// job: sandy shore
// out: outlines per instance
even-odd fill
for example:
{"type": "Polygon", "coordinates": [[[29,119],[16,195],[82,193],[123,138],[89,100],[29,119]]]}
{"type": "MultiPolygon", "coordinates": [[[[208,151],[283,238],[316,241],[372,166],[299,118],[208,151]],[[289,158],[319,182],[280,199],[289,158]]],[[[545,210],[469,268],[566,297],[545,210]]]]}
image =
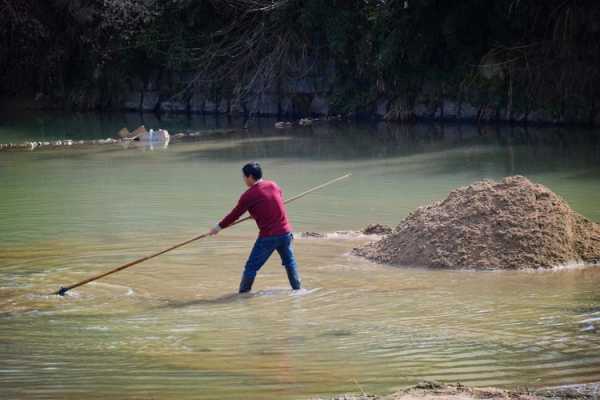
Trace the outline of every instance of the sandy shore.
{"type": "Polygon", "coordinates": [[[566,399],[583,399],[596,400],[600,398],[600,383],[565,386],[533,390],[513,391],[495,388],[473,388],[458,384],[447,385],[434,382],[423,382],[392,394],[380,396],[365,393],[340,395],[332,398],[330,400],[426,400],[455,400],[488,399],[533,400],[566,399]]]}

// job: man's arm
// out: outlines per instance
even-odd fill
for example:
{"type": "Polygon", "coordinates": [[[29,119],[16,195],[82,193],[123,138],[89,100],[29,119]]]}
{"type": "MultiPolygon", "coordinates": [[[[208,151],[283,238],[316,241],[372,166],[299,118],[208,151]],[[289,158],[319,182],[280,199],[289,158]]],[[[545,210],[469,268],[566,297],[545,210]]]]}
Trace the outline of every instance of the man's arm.
{"type": "Polygon", "coordinates": [[[225,228],[229,226],[233,223],[242,215],[248,210],[248,202],[245,196],[243,194],[239,200],[237,204],[230,213],[225,216],[222,220],[211,229],[209,233],[212,235],[216,235],[220,230],[225,228]]]}

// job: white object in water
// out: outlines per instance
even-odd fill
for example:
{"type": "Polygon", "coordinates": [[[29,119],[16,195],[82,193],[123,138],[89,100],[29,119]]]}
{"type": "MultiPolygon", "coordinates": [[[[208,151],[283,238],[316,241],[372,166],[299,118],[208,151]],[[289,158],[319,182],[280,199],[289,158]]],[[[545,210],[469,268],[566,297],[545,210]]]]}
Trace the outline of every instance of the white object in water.
{"type": "Polygon", "coordinates": [[[167,130],[161,129],[156,130],[150,129],[149,131],[144,133],[139,136],[139,141],[152,142],[169,142],[170,136],[167,130]]]}

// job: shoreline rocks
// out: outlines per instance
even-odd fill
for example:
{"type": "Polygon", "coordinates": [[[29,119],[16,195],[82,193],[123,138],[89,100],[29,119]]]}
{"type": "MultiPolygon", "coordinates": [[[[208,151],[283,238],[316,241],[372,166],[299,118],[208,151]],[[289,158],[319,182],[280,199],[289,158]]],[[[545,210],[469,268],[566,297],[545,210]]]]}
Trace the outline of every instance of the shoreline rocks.
{"type": "Polygon", "coordinates": [[[322,239],[333,238],[356,238],[364,236],[384,236],[392,232],[392,228],[388,226],[380,224],[371,224],[362,230],[358,231],[349,230],[347,231],[336,231],[323,233],[319,232],[310,231],[300,232],[299,237],[304,238],[322,239]]]}
{"type": "Polygon", "coordinates": [[[446,199],[417,209],[404,219],[392,232],[382,239],[354,249],[353,254],[364,257],[372,261],[385,264],[455,269],[508,270],[550,268],[575,262],[594,263],[600,262],[600,226],[572,210],[566,202],[546,187],[533,183],[523,176],[512,176],[497,182],[486,180],[452,191],[446,199]]]}
{"type": "Polygon", "coordinates": [[[392,233],[393,229],[389,226],[381,224],[370,224],[366,226],[361,232],[366,235],[388,235],[388,234],[392,233]]]}
{"type": "Polygon", "coordinates": [[[44,148],[76,147],[86,145],[111,144],[121,143],[125,141],[108,137],[108,138],[103,139],[85,140],[71,140],[71,139],[47,141],[28,141],[20,143],[0,143],[0,151],[9,150],[32,150],[44,148]]]}
{"type": "MultiPolygon", "coordinates": [[[[0,143],[0,151],[22,150],[51,149],[70,147],[79,148],[84,146],[88,146],[112,144],[120,144],[126,147],[130,144],[135,143],[148,143],[169,144],[169,142],[186,140],[191,141],[198,140],[208,135],[200,131],[186,132],[181,132],[171,135],[164,129],[146,131],[143,125],[131,132],[127,131],[125,127],[117,132],[118,138],[108,137],[104,139],[80,140],[73,140],[69,139],[46,141],[28,141],[20,143],[0,143]]],[[[230,133],[235,132],[235,130],[228,130],[224,132],[230,133]]]]}

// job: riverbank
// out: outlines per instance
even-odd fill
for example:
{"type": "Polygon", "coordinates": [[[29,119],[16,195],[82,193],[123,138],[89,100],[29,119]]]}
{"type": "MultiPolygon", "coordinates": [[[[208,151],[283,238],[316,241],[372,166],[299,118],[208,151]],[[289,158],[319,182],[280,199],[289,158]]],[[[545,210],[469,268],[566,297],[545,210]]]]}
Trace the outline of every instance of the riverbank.
{"type": "Polygon", "coordinates": [[[443,400],[497,399],[526,400],[575,399],[596,400],[600,394],[600,383],[564,386],[533,390],[508,390],[496,388],[477,388],[465,386],[459,383],[450,385],[426,381],[388,395],[381,396],[364,393],[352,395],[353,394],[338,395],[329,400],[443,400]]]}
{"type": "MultiPolygon", "coordinates": [[[[76,109],[77,112],[102,112],[143,114],[160,118],[178,116],[252,119],[259,118],[272,118],[282,121],[296,121],[306,118],[328,119],[369,122],[426,123],[497,124],[537,127],[565,127],[596,128],[600,127],[600,112],[591,116],[583,113],[567,116],[541,109],[518,112],[506,109],[504,105],[463,101],[453,98],[439,98],[434,101],[424,99],[420,102],[407,108],[401,100],[390,98],[380,98],[359,111],[348,112],[334,109],[330,99],[317,93],[302,94],[300,100],[297,93],[282,94],[278,93],[261,94],[242,105],[239,100],[227,97],[211,99],[205,92],[183,98],[174,98],[161,96],[158,90],[147,91],[143,89],[119,94],[120,102],[110,109],[94,107],[76,109]]],[[[0,109],[12,112],[64,112],[70,109],[64,105],[66,100],[44,95],[12,97],[0,97],[0,109]]]]}
{"type": "Polygon", "coordinates": [[[159,115],[151,113],[64,113],[38,112],[12,114],[2,113],[2,125],[0,129],[0,151],[64,148],[77,148],[126,142],[118,134],[121,129],[126,128],[132,130],[142,125],[149,129],[167,129],[171,134],[171,143],[182,141],[192,142],[209,138],[213,139],[262,138],[289,136],[319,139],[321,147],[310,151],[323,151],[322,145],[331,143],[336,152],[342,150],[352,154],[362,154],[361,147],[378,147],[376,154],[392,155],[399,150],[410,153],[416,150],[434,151],[447,146],[485,145],[489,144],[503,146],[552,147],[555,141],[560,140],[563,144],[563,151],[570,153],[581,148],[590,153],[589,159],[597,157],[598,131],[587,128],[569,129],[561,127],[551,127],[503,124],[424,123],[408,124],[389,122],[359,122],[342,119],[324,119],[280,120],[273,118],[255,118],[248,120],[240,118],[228,118],[215,115],[211,116],[180,114],[159,115]]]}
{"type": "Polygon", "coordinates": [[[140,138],[124,138],[117,135],[103,139],[75,140],[70,139],[46,141],[26,141],[18,143],[11,142],[9,143],[0,143],[0,151],[19,150],[51,149],[64,148],[82,148],[100,145],[121,145],[126,147],[140,143],[145,144],[161,145],[165,146],[174,141],[191,141],[217,134],[233,134],[239,131],[233,129],[227,130],[196,131],[190,132],[180,132],[166,138],[156,139],[149,139],[148,137],[140,138]]]}

